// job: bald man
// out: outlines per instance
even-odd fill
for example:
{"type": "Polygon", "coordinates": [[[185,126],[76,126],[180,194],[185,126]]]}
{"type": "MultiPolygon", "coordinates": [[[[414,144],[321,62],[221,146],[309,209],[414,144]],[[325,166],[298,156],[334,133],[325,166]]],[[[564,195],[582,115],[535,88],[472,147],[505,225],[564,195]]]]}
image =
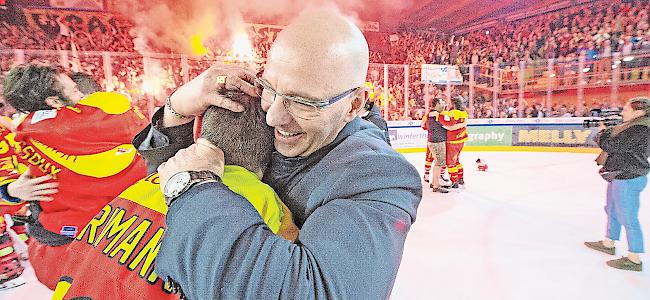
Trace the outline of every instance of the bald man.
{"type": "Polygon", "coordinates": [[[150,168],[158,168],[170,206],[167,218],[168,230],[162,242],[155,269],[158,274],[175,282],[188,299],[389,299],[402,256],[405,239],[415,217],[422,193],[422,188],[418,173],[402,156],[389,147],[381,130],[357,117],[368,93],[364,86],[368,64],[368,46],[360,30],[351,22],[333,10],[305,12],[281,32],[272,48],[263,76],[257,79],[247,71],[233,67],[214,67],[179,89],[154,116],[152,128],[141,133],[135,140],[150,168]],[[210,171],[219,177],[223,172],[223,153],[213,145],[191,143],[192,118],[211,104],[239,111],[239,105],[218,94],[228,89],[239,89],[248,93],[260,95],[267,122],[275,131],[275,151],[263,180],[274,188],[289,208],[300,231],[298,239],[293,243],[272,234],[251,205],[244,199],[228,190],[222,183],[182,179],[199,171],[210,171]],[[168,153],[189,146],[167,161],[168,153]]]}

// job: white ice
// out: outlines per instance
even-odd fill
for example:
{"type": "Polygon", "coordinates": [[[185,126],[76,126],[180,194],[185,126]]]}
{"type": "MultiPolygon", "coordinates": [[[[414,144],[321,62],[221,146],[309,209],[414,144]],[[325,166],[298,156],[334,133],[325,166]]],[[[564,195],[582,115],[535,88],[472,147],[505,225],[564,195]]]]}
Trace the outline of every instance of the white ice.
{"type": "MultiPolygon", "coordinates": [[[[604,264],[608,260],[627,254],[625,235],[617,245],[617,256],[613,257],[586,248],[582,242],[603,239],[606,219],[603,209],[606,184],[597,174],[593,154],[501,152],[466,152],[461,159],[465,166],[467,188],[447,194],[434,194],[426,187],[418,213],[418,217],[409,234],[402,262],[391,299],[585,299],[594,300],[603,299],[650,300],[650,255],[641,255],[646,262],[645,271],[638,273],[613,269],[604,264]],[[477,172],[474,163],[477,157],[489,164],[488,172],[477,172]]],[[[49,299],[51,293],[35,281],[32,271],[28,270],[25,276],[26,285],[0,293],[0,299],[49,299]]],[[[650,247],[650,193],[644,192],[641,199],[640,219],[646,238],[646,247],[650,247]]],[[[423,152],[405,155],[422,173],[424,157],[423,152]]]]}

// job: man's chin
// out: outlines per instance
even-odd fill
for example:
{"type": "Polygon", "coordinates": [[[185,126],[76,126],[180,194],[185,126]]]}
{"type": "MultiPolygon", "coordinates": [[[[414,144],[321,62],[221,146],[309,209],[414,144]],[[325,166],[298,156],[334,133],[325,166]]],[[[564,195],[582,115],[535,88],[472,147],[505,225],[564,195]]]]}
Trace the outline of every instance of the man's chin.
{"type": "Polygon", "coordinates": [[[293,157],[304,156],[302,155],[306,150],[304,146],[299,144],[297,145],[290,145],[282,143],[281,143],[276,140],[274,144],[276,151],[277,151],[281,154],[286,157],[293,157]]]}

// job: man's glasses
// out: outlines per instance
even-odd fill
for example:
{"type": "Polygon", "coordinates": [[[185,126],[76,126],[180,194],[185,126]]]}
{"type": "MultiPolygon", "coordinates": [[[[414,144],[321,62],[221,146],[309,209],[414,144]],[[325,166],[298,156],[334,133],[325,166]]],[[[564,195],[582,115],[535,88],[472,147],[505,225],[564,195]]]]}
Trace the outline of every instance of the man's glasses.
{"type": "Polygon", "coordinates": [[[273,104],[278,97],[282,99],[284,108],[293,116],[302,119],[308,120],[317,117],[320,113],[321,109],[333,104],[342,99],[350,95],[359,89],[358,86],[326,100],[316,100],[298,96],[284,95],[277,92],[273,89],[267,81],[261,78],[256,79],[256,81],[262,88],[261,100],[269,104],[273,104]]]}

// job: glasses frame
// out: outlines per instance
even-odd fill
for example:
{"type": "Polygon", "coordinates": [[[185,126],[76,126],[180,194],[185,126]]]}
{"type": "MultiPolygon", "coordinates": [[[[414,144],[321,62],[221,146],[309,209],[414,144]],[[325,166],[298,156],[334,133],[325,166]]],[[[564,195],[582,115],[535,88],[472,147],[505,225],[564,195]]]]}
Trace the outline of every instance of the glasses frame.
{"type": "MultiPolygon", "coordinates": [[[[315,112],[319,113],[321,109],[331,105],[343,99],[352,94],[360,89],[359,87],[352,88],[340,94],[325,100],[318,100],[297,96],[290,95],[286,95],[279,93],[271,87],[270,83],[264,79],[259,78],[254,81],[265,90],[270,91],[273,95],[273,100],[269,102],[268,100],[264,102],[270,103],[274,103],[277,97],[280,96],[283,100],[283,104],[285,108],[288,112],[290,106],[288,100],[299,104],[308,106],[313,107],[315,112]]],[[[298,116],[296,116],[305,119],[309,119],[298,116]]],[[[261,92],[264,94],[264,91],[261,92]]]]}

